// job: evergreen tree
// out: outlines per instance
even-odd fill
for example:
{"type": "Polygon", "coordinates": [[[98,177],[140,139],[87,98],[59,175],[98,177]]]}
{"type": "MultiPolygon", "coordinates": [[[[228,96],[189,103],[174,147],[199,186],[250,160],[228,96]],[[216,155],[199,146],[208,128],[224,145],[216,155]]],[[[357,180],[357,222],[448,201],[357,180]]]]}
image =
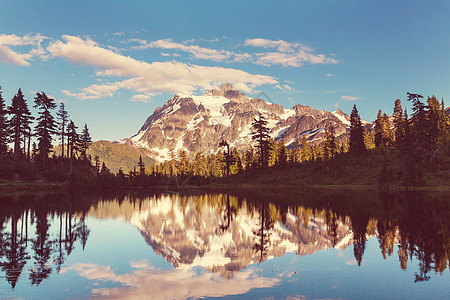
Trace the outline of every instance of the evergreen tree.
{"type": "Polygon", "coordinates": [[[66,128],[68,121],[68,117],[69,117],[68,113],[65,109],[65,107],[64,103],[60,103],[60,107],[57,113],[58,127],[60,137],[61,141],[61,156],[64,157],[64,144],[66,132],[66,128]]]}
{"type": "Polygon", "coordinates": [[[268,142],[269,142],[268,153],[268,167],[273,166],[277,164],[278,154],[277,148],[277,144],[273,138],[270,138],[268,142]]]}
{"type": "Polygon", "coordinates": [[[243,169],[242,161],[239,153],[237,149],[235,148],[233,148],[231,152],[232,160],[232,162],[230,170],[231,174],[236,174],[242,171],[243,169]]]}
{"type": "Polygon", "coordinates": [[[408,99],[412,104],[412,112],[410,121],[411,125],[411,132],[412,144],[414,147],[417,160],[423,160],[429,153],[430,144],[431,144],[429,129],[429,123],[427,119],[427,115],[426,108],[425,104],[420,101],[424,96],[417,94],[407,93],[408,99]]]}
{"type": "Polygon", "coordinates": [[[379,110],[378,113],[377,118],[375,122],[375,142],[376,148],[380,149],[384,149],[392,145],[393,137],[392,131],[390,127],[390,123],[389,118],[385,113],[383,115],[381,110],[379,110]]]}
{"type": "Polygon", "coordinates": [[[336,155],[338,146],[337,146],[334,127],[331,125],[326,129],[325,134],[326,139],[323,146],[323,155],[325,160],[328,160],[332,158],[336,155]]]}
{"type": "Polygon", "coordinates": [[[254,154],[253,147],[250,145],[248,149],[244,152],[243,158],[243,162],[244,164],[245,170],[248,170],[253,167],[254,163],[254,154]]]}
{"type": "Polygon", "coordinates": [[[360,154],[365,153],[366,149],[364,141],[364,134],[363,129],[358,111],[356,107],[356,105],[354,105],[350,118],[350,128],[349,147],[349,151],[354,154],[360,154]]]}
{"type": "Polygon", "coordinates": [[[257,142],[256,146],[259,156],[259,165],[262,169],[268,166],[269,154],[269,133],[268,135],[269,130],[267,126],[267,122],[262,114],[263,113],[258,112],[258,117],[253,120],[251,129],[252,139],[257,142]]]}
{"type": "Polygon", "coordinates": [[[67,131],[66,136],[67,134],[67,157],[71,159],[72,159],[78,150],[78,146],[79,136],[76,131],[78,127],[75,126],[74,121],[70,120],[67,127],[67,131]]]}
{"type": "Polygon", "coordinates": [[[370,132],[365,128],[363,133],[364,135],[364,140],[365,148],[370,150],[375,148],[375,142],[373,134],[370,132]]]}
{"type": "Polygon", "coordinates": [[[8,148],[8,141],[9,143],[8,134],[8,130],[7,117],[6,119],[7,112],[4,100],[2,96],[1,86],[0,89],[0,158],[5,156],[7,154],[8,148]]]}
{"type": "Polygon", "coordinates": [[[7,110],[10,117],[8,124],[11,140],[14,144],[14,159],[16,160],[20,158],[21,153],[21,143],[23,142],[25,149],[25,139],[30,131],[30,124],[34,118],[32,117],[25,100],[21,89],[19,89],[16,95],[13,97],[11,106],[9,106],[7,110]]]}
{"type": "Polygon", "coordinates": [[[37,159],[45,163],[51,150],[52,146],[52,135],[56,133],[56,123],[50,111],[56,107],[56,104],[54,103],[54,99],[49,98],[44,92],[36,93],[34,108],[39,108],[39,116],[37,119],[37,124],[35,128],[36,135],[38,140],[37,159]]]}
{"type": "Polygon", "coordinates": [[[292,151],[292,154],[291,159],[293,163],[297,163],[300,162],[300,157],[301,145],[299,137],[297,137],[295,141],[294,148],[292,151]]]}
{"type": "Polygon", "coordinates": [[[301,156],[301,160],[302,162],[309,161],[313,159],[313,154],[311,148],[308,144],[306,137],[307,136],[303,136],[302,139],[301,156]]]}
{"type": "Polygon", "coordinates": [[[87,150],[92,143],[92,139],[89,132],[87,125],[86,123],[83,129],[79,138],[78,144],[81,155],[85,160],[86,158],[86,156],[87,150]]]}
{"type": "Polygon", "coordinates": [[[277,155],[278,153],[277,163],[278,165],[285,166],[287,163],[287,150],[285,146],[284,139],[281,140],[277,142],[277,155]]]}
{"type": "Polygon", "coordinates": [[[139,171],[139,175],[143,176],[144,174],[145,176],[145,165],[142,159],[142,157],[140,154],[138,164],[139,171]]]}
{"type": "Polygon", "coordinates": [[[395,143],[398,146],[404,143],[406,136],[406,132],[407,120],[404,119],[403,113],[403,109],[401,105],[401,100],[396,98],[394,106],[394,112],[393,116],[395,143]]]}

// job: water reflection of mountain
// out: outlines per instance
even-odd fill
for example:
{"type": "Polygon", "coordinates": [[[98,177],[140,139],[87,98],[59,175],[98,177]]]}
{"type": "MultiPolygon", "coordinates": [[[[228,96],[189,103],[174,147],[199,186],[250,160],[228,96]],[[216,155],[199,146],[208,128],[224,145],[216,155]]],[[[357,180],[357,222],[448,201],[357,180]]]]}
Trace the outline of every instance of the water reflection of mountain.
{"type": "Polygon", "coordinates": [[[119,215],[138,228],[145,240],[154,250],[177,268],[182,269],[200,266],[229,278],[250,264],[281,256],[288,252],[304,255],[333,247],[342,249],[353,244],[353,251],[357,265],[362,263],[368,236],[374,236],[378,239],[382,256],[398,255],[400,268],[406,269],[408,262],[414,259],[420,261],[415,281],[429,280],[429,271],[442,272],[448,267],[448,255],[450,247],[449,232],[449,202],[446,194],[431,196],[421,193],[383,194],[362,192],[296,193],[283,194],[266,192],[253,194],[246,191],[245,195],[229,196],[222,194],[178,195],[157,195],[139,200],[123,198],[120,202],[103,202],[89,212],[91,215],[106,216],[116,215],[120,211],[127,213],[119,215]]]}
{"type": "Polygon", "coordinates": [[[141,209],[134,212],[129,220],[131,224],[137,227],[149,245],[158,253],[177,268],[191,268],[198,265],[214,272],[219,272],[226,278],[232,277],[235,272],[241,270],[250,264],[275,257],[283,256],[287,251],[302,255],[309,254],[335,246],[344,247],[351,243],[351,230],[348,223],[337,221],[336,236],[328,234],[327,225],[322,215],[313,216],[310,211],[299,211],[297,216],[289,211],[283,224],[278,219],[276,207],[269,205],[261,210],[244,203],[238,208],[227,228],[223,230],[223,224],[227,222],[224,218],[224,208],[220,204],[224,202],[237,200],[223,195],[206,195],[201,198],[195,200],[191,197],[165,196],[141,204],[141,209]],[[261,245],[261,235],[265,235],[265,239],[261,245]],[[199,206],[198,201],[204,204],[199,206]]]}
{"type": "Polygon", "coordinates": [[[301,256],[334,247],[342,249],[352,245],[355,258],[358,265],[363,262],[366,241],[369,236],[374,236],[378,239],[381,255],[385,258],[392,255],[398,256],[400,268],[406,269],[411,260],[419,261],[415,281],[425,281],[430,279],[430,272],[442,273],[449,267],[450,237],[450,202],[447,194],[434,195],[418,193],[384,194],[361,192],[300,192],[284,193],[263,191],[258,193],[247,191],[243,194],[229,195],[224,194],[204,193],[198,195],[133,193],[89,195],[76,194],[0,196],[0,277],[4,277],[13,289],[21,276],[26,275],[30,284],[37,285],[59,271],[76,246],[84,249],[91,231],[86,227],[85,218],[89,216],[101,219],[112,217],[127,221],[138,229],[148,244],[178,269],[190,269],[200,266],[229,278],[250,264],[257,263],[292,252],[301,256]]]}

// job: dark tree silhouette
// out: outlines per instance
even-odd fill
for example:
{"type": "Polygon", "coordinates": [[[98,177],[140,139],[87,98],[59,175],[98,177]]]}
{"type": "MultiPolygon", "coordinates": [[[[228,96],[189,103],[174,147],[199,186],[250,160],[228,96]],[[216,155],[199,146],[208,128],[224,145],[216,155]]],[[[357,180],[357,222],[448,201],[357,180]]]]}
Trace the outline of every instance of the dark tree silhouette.
{"type": "Polygon", "coordinates": [[[252,139],[256,141],[257,143],[255,147],[258,149],[259,159],[259,164],[262,169],[268,166],[269,154],[269,140],[270,136],[268,135],[269,130],[267,126],[267,122],[262,114],[263,113],[258,112],[258,117],[253,120],[251,129],[252,139]]]}
{"type": "Polygon", "coordinates": [[[39,209],[36,214],[36,237],[32,241],[32,248],[34,251],[34,255],[33,257],[35,260],[34,268],[30,269],[30,278],[32,285],[39,285],[42,281],[44,279],[48,278],[52,270],[51,266],[48,263],[51,257],[53,241],[50,240],[49,231],[50,226],[48,222],[47,213],[44,209],[39,209]]]}
{"type": "Polygon", "coordinates": [[[274,226],[274,222],[271,217],[269,208],[268,204],[264,202],[260,204],[259,211],[259,220],[260,226],[257,230],[253,232],[255,236],[256,242],[253,248],[259,255],[259,262],[263,261],[267,255],[267,252],[271,242],[270,241],[271,230],[274,226]]]}
{"type": "Polygon", "coordinates": [[[39,116],[37,119],[37,124],[35,128],[36,135],[38,140],[38,146],[36,156],[38,160],[44,163],[45,165],[52,147],[52,135],[56,134],[56,123],[50,111],[54,109],[56,106],[53,99],[49,98],[44,92],[36,93],[34,108],[39,108],[39,116]]]}
{"type": "Polygon", "coordinates": [[[359,114],[355,104],[354,106],[351,113],[350,120],[350,126],[349,149],[350,153],[358,155],[363,153],[366,152],[366,149],[364,141],[364,133],[359,114]]]}
{"type": "Polygon", "coordinates": [[[87,156],[86,155],[87,150],[92,143],[92,139],[89,132],[87,125],[88,124],[85,124],[83,129],[79,138],[78,146],[80,150],[82,158],[86,159],[87,156]]]}
{"type": "Polygon", "coordinates": [[[7,112],[4,100],[2,95],[1,86],[0,89],[0,158],[5,156],[7,154],[8,148],[8,141],[9,143],[8,135],[9,137],[8,130],[7,117],[7,112]]]}
{"type": "Polygon", "coordinates": [[[142,159],[142,157],[140,154],[138,164],[139,171],[139,175],[143,176],[144,174],[145,176],[145,165],[142,159]]]}
{"type": "Polygon", "coordinates": [[[21,143],[23,142],[25,149],[25,138],[30,135],[30,125],[33,119],[27,105],[22,92],[20,88],[14,97],[13,97],[11,106],[8,107],[8,114],[10,115],[10,119],[8,122],[8,126],[10,133],[12,142],[14,143],[14,159],[18,160],[23,152],[21,152],[21,143]]]}
{"type": "Polygon", "coordinates": [[[65,105],[61,101],[60,106],[60,107],[57,113],[58,127],[61,143],[61,156],[64,157],[65,155],[64,148],[64,144],[66,133],[66,127],[68,123],[69,117],[68,113],[65,109],[65,105]]]}

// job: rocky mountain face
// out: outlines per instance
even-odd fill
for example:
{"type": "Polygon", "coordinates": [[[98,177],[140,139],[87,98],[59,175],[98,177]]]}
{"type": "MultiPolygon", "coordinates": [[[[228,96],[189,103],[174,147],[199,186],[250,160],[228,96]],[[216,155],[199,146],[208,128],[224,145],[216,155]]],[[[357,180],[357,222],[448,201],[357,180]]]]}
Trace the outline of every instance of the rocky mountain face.
{"type": "Polygon", "coordinates": [[[162,107],[158,107],[147,120],[136,135],[120,142],[136,147],[141,147],[149,150],[150,156],[161,162],[170,159],[170,152],[176,153],[182,149],[188,153],[188,157],[193,158],[196,153],[201,152],[206,154],[218,151],[220,141],[224,139],[240,151],[246,150],[251,142],[251,123],[260,111],[268,122],[271,136],[276,140],[283,139],[287,147],[292,147],[297,139],[301,139],[304,135],[312,143],[323,141],[325,130],[331,126],[335,128],[336,135],[344,139],[349,128],[350,122],[350,117],[340,110],[329,112],[298,104],[289,109],[285,109],[281,105],[268,102],[258,98],[250,98],[238,91],[233,89],[230,84],[225,84],[218,88],[199,96],[179,93],[167,102],[162,107]]]}

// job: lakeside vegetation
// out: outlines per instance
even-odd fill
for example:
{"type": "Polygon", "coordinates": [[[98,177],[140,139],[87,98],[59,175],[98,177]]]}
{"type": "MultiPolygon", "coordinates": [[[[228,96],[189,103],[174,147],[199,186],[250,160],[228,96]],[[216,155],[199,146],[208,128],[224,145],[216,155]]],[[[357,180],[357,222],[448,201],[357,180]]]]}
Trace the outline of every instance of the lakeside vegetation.
{"type": "MultiPolygon", "coordinates": [[[[434,187],[445,190],[450,186],[450,121],[446,114],[443,99],[440,103],[434,95],[423,102],[423,95],[407,93],[407,100],[412,103],[412,115],[408,116],[399,99],[394,102],[394,114],[390,117],[380,110],[373,127],[369,124],[363,126],[355,105],[352,111],[348,138],[339,143],[332,126],[325,128],[326,139],[318,145],[309,143],[305,135],[298,137],[293,147],[286,148],[284,140],[275,141],[268,133],[267,122],[261,112],[252,124],[252,136],[254,143],[241,153],[223,139],[219,145],[223,151],[206,155],[197,152],[193,161],[188,161],[186,151],[172,152],[170,161],[157,164],[143,153],[138,151],[122,155],[136,158],[136,165],[128,166],[129,170],[120,169],[113,173],[105,163],[105,153],[101,154],[101,149],[88,150],[92,142],[86,123],[80,135],[62,103],[54,118],[53,111],[56,107],[55,101],[42,92],[36,94],[34,105],[39,111],[33,131],[31,125],[35,119],[30,112],[20,89],[7,107],[0,91],[0,188],[14,188],[18,187],[41,188],[45,183],[54,188],[76,187],[97,188],[175,186],[294,186],[301,187],[312,186],[331,187],[336,186],[402,189],[402,187],[434,187]],[[52,140],[60,140],[60,145],[53,149],[52,140]]],[[[116,157],[116,161],[120,165],[120,157],[116,157]]]]}

